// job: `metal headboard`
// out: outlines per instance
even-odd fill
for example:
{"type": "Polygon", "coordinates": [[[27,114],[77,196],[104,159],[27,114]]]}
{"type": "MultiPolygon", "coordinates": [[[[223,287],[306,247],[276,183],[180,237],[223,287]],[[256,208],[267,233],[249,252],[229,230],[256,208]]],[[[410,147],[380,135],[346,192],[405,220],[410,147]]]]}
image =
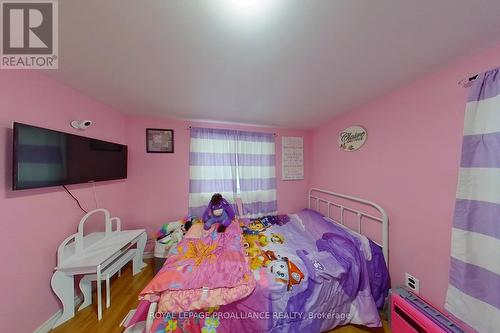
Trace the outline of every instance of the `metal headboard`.
{"type": "Polygon", "coordinates": [[[388,219],[387,214],[383,208],[377,204],[367,200],[347,195],[324,190],[316,188],[309,189],[308,206],[312,210],[312,200],[316,202],[315,208],[319,213],[320,207],[320,203],[325,203],[327,206],[327,212],[326,217],[333,222],[346,226],[344,224],[344,211],[348,211],[357,214],[357,232],[361,235],[361,225],[363,216],[371,220],[379,222],[382,224],[382,245],[379,242],[373,241],[378,245],[382,247],[384,257],[387,267],[389,263],[388,258],[388,219]],[[355,208],[348,207],[343,204],[336,203],[327,199],[318,196],[319,193],[333,197],[345,199],[354,202],[375,208],[380,213],[380,217],[372,215],[355,208]],[[331,217],[331,206],[339,208],[340,210],[340,221],[337,221],[331,217]]]}

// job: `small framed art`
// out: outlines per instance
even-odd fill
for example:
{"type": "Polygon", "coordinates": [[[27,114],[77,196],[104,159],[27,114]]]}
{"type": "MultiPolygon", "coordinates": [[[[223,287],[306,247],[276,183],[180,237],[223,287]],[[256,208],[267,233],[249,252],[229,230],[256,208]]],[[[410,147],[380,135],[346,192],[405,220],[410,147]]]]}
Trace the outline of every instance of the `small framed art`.
{"type": "Polygon", "coordinates": [[[174,131],[170,129],[162,129],[146,128],[146,137],[147,153],[174,153],[174,131]]]}

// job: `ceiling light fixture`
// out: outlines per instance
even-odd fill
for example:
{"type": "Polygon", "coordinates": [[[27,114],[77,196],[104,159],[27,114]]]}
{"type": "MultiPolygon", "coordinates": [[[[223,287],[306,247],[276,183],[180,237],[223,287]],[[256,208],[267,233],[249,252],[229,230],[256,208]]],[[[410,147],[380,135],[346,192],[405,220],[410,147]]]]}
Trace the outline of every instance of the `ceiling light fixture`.
{"type": "Polygon", "coordinates": [[[235,15],[253,17],[264,15],[272,9],[273,3],[276,1],[270,0],[223,0],[227,9],[235,15]]]}
{"type": "Polygon", "coordinates": [[[232,23],[240,25],[254,25],[261,22],[262,20],[267,19],[276,11],[279,4],[282,3],[282,0],[212,0],[215,10],[232,23]]]}

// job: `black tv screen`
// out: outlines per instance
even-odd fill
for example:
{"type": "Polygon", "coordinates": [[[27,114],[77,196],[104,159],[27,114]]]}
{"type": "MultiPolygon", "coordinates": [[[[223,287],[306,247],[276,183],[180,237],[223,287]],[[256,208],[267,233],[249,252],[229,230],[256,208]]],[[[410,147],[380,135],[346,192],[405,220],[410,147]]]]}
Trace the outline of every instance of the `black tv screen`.
{"type": "Polygon", "coordinates": [[[123,179],[127,178],[127,146],[71,134],[14,122],[13,155],[13,190],[55,186],[100,181],[123,179]]]}

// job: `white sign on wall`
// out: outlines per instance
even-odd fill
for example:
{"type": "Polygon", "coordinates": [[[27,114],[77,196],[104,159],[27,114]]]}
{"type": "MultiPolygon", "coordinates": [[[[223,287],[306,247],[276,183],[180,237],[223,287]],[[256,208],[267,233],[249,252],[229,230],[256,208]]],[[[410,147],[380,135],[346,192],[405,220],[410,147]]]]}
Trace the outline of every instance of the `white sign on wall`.
{"type": "Polygon", "coordinates": [[[360,126],[352,126],[347,128],[340,132],[338,140],[338,146],[345,151],[353,151],[357,150],[363,146],[367,138],[367,130],[360,126]]]}
{"type": "Polygon", "coordinates": [[[304,148],[303,137],[282,137],[282,180],[304,180],[304,148]]]}

